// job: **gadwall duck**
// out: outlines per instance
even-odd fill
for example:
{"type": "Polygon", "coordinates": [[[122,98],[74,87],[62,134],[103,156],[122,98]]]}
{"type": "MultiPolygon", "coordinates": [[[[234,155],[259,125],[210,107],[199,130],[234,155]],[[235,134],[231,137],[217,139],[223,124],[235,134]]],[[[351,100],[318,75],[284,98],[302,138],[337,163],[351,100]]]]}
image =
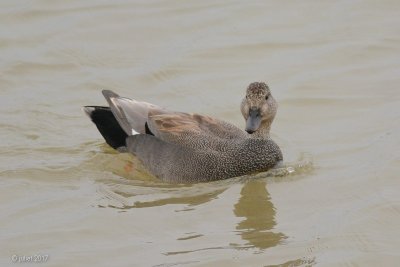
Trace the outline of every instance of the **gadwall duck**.
{"type": "Polygon", "coordinates": [[[270,128],[277,110],[277,104],[270,91],[269,87],[263,82],[254,82],[249,85],[246,91],[246,95],[241,104],[241,111],[246,123],[246,127],[244,131],[229,123],[208,116],[170,111],[152,104],[122,97],[109,90],[103,90],[102,92],[110,107],[92,106],[85,106],[83,109],[97,127],[107,143],[112,147],[122,152],[127,151],[139,158],[145,168],[155,176],[165,181],[174,182],[201,182],[219,180],[267,170],[273,167],[283,158],[280,148],[269,136],[270,128]]]}

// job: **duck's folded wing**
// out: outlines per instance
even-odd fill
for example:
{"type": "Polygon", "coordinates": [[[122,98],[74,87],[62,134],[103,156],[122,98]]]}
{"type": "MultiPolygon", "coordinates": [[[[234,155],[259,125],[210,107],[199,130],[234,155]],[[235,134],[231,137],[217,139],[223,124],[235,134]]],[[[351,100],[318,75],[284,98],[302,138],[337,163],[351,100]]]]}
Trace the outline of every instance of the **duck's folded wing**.
{"type": "Polygon", "coordinates": [[[246,133],[232,124],[207,116],[177,112],[172,112],[152,104],[122,97],[109,90],[103,90],[103,94],[110,106],[112,112],[122,129],[129,135],[138,133],[145,134],[151,133],[163,141],[176,144],[190,148],[218,150],[223,149],[224,142],[231,139],[242,138],[246,137],[246,133]]]}
{"type": "Polygon", "coordinates": [[[112,112],[117,120],[122,129],[129,135],[132,135],[132,132],[141,133],[143,134],[146,133],[146,124],[148,117],[149,112],[153,111],[162,114],[164,109],[155,105],[145,102],[135,101],[137,100],[121,97],[115,93],[109,90],[103,90],[102,92],[110,107],[112,112]]]}
{"type": "Polygon", "coordinates": [[[207,116],[196,114],[192,114],[176,112],[165,112],[161,113],[156,110],[149,111],[148,126],[151,132],[157,137],[164,141],[194,148],[201,148],[202,146],[213,149],[212,146],[230,139],[243,138],[246,136],[244,132],[237,127],[229,123],[207,116]]]}

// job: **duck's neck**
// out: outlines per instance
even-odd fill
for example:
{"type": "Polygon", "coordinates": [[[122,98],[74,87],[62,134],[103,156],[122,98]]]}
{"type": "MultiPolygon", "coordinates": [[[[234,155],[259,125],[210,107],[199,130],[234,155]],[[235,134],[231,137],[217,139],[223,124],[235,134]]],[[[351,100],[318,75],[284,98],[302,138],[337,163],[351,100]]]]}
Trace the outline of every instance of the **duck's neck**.
{"type": "Polygon", "coordinates": [[[251,135],[252,138],[266,139],[270,139],[270,136],[271,122],[266,122],[262,123],[257,131],[252,134],[251,135]]]}

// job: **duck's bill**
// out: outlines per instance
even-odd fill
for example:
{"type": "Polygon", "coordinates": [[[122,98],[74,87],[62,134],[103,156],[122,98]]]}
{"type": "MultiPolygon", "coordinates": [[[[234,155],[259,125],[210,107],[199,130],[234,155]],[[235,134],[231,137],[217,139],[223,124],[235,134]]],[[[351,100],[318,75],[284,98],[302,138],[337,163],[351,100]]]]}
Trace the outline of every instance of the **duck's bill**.
{"type": "Polygon", "coordinates": [[[246,122],[246,132],[248,132],[250,134],[255,133],[253,132],[257,131],[260,126],[261,122],[261,118],[259,110],[250,110],[249,115],[246,122]]]}

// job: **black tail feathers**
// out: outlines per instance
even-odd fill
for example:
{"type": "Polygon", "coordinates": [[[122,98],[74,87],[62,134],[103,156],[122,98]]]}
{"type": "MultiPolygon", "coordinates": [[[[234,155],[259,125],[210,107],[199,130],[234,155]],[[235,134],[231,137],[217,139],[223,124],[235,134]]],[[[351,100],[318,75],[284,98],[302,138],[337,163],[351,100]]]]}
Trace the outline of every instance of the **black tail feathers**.
{"type": "Polygon", "coordinates": [[[96,126],[108,145],[109,145],[115,149],[121,150],[121,148],[126,147],[126,141],[127,135],[121,127],[115,118],[109,107],[95,106],[86,106],[82,108],[96,126]]]}

